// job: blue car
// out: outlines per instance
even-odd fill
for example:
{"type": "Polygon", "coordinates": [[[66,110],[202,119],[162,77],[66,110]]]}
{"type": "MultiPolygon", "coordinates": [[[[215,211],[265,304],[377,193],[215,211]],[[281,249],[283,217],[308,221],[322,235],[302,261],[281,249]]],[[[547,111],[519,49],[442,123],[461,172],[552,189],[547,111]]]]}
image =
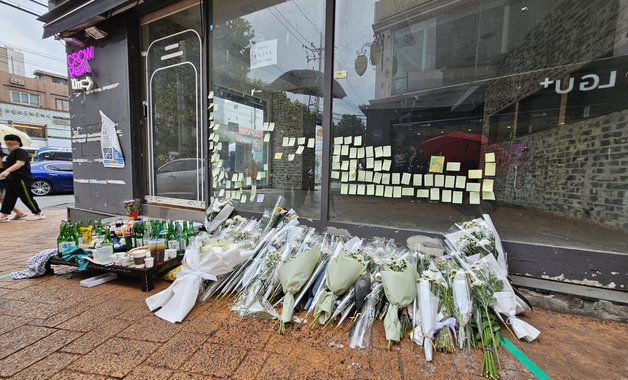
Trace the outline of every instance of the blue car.
{"type": "Polygon", "coordinates": [[[64,161],[47,161],[39,163],[32,163],[31,170],[34,180],[31,190],[32,194],[38,196],[44,196],[49,194],[53,191],[73,191],[73,169],[72,162],[64,161]]]}

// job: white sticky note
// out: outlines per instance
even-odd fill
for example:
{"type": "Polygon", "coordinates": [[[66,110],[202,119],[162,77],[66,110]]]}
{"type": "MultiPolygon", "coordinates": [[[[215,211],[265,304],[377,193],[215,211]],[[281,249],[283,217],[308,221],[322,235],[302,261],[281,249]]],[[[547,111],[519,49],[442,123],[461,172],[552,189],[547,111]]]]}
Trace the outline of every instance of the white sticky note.
{"type": "Polygon", "coordinates": [[[210,112],[209,115],[209,120],[213,120],[214,118],[214,112],[210,112]]]}
{"type": "Polygon", "coordinates": [[[341,175],[341,182],[348,182],[349,180],[349,173],[347,172],[342,172],[341,175]]]}
{"type": "Polygon", "coordinates": [[[391,155],[391,146],[389,145],[383,147],[383,153],[384,157],[390,157],[391,155]]]}
{"type": "Polygon", "coordinates": [[[445,178],[445,188],[453,188],[455,187],[455,183],[456,177],[451,175],[447,175],[445,178]]]}
{"type": "Polygon", "coordinates": [[[341,187],[340,193],[343,194],[348,194],[348,188],[349,188],[348,184],[342,184],[341,187]]]}
{"type": "Polygon", "coordinates": [[[355,159],[356,157],[357,159],[357,149],[353,147],[350,148],[349,158],[355,159]]]}
{"type": "Polygon", "coordinates": [[[464,176],[456,176],[455,187],[455,188],[464,189],[466,186],[466,177],[464,176]]]}
{"type": "Polygon", "coordinates": [[[482,178],[482,171],[481,169],[477,169],[475,170],[469,170],[468,173],[468,178],[473,179],[478,179],[482,178]]]}
{"type": "Polygon", "coordinates": [[[463,196],[463,192],[461,191],[453,191],[452,202],[455,204],[462,204],[463,196]]]}
{"type": "Polygon", "coordinates": [[[282,146],[286,147],[289,146],[289,137],[283,137],[282,144],[282,146]]]}
{"type": "Polygon", "coordinates": [[[426,174],[422,177],[424,177],[424,186],[430,187],[434,185],[434,179],[433,181],[434,175],[432,174],[426,174]]]}
{"type": "Polygon", "coordinates": [[[370,184],[366,185],[366,195],[371,195],[371,196],[375,194],[375,185],[373,184],[370,184]]]}
{"type": "Polygon", "coordinates": [[[295,154],[289,154],[288,157],[288,161],[293,161],[295,157],[295,154]]]}
{"type": "Polygon", "coordinates": [[[251,193],[250,191],[251,196],[250,196],[251,201],[253,200],[256,194],[257,188],[257,187],[258,186],[255,185],[251,186],[251,193]]]}
{"type": "Polygon", "coordinates": [[[382,179],[381,183],[386,185],[390,184],[390,175],[389,173],[386,173],[382,174],[382,179]]]}
{"type": "Polygon", "coordinates": [[[301,145],[299,146],[298,146],[296,151],[295,153],[299,155],[303,153],[304,149],[304,147],[305,146],[301,145]]]}
{"type": "Polygon", "coordinates": [[[300,145],[304,145],[306,142],[306,137],[299,137],[297,140],[297,144],[300,145]]]}
{"type": "Polygon", "coordinates": [[[428,198],[429,196],[429,190],[427,189],[418,189],[417,192],[417,198],[428,198]]]}
{"type": "Polygon", "coordinates": [[[365,149],[365,153],[366,157],[374,157],[374,150],[373,146],[367,146],[365,149]]]}
{"type": "Polygon", "coordinates": [[[495,190],[493,190],[494,184],[494,180],[490,179],[484,179],[482,185],[482,192],[487,192],[491,193],[495,190]]]}
{"type": "Polygon", "coordinates": [[[444,185],[444,175],[440,174],[438,174],[434,176],[434,186],[439,187],[443,187],[444,185]]]}
{"type": "Polygon", "coordinates": [[[349,155],[349,146],[347,145],[342,145],[341,154],[342,155],[346,156],[349,155]]]}
{"type": "Polygon", "coordinates": [[[275,152],[274,159],[278,160],[281,159],[282,159],[283,155],[283,153],[281,152],[277,152],[276,154],[275,152]]]}
{"type": "Polygon", "coordinates": [[[441,201],[445,203],[451,203],[452,199],[452,192],[453,191],[444,189],[442,192],[442,194],[441,201]]]}
{"type": "Polygon", "coordinates": [[[275,124],[274,122],[270,122],[269,124],[268,131],[272,132],[273,130],[274,132],[275,124]]]}
{"type": "Polygon", "coordinates": [[[357,186],[354,184],[350,184],[349,187],[349,194],[352,195],[356,195],[357,193],[357,186]]]}
{"type": "Polygon", "coordinates": [[[365,195],[366,191],[366,185],[362,184],[358,184],[357,187],[357,195],[365,195]]]}
{"type": "Polygon", "coordinates": [[[246,194],[242,194],[241,196],[240,203],[246,203],[247,199],[247,198],[246,194]]]}
{"type": "Polygon", "coordinates": [[[374,165],[374,159],[372,158],[367,158],[366,161],[366,168],[371,169],[373,169],[374,165]]]}
{"type": "Polygon", "coordinates": [[[375,172],[373,176],[373,183],[380,184],[382,179],[382,173],[378,172],[375,172]]]}
{"type": "Polygon", "coordinates": [[[422,186],[422,174],[414,174],[413,177],[413,186],[422,186]]]}
{"type": "Polygon", "coordinates": [[[489,200],[493,201],[495,200],[495,196],[494,192],[482,192],[482,199],[485,200],[489,200]]]}
{"type": "Polygon", "coordinates": [[[258,194],[257,199],[257,203],[262,203],[264,201],[265,195],[266,194],[258,194]]]}
{"type": "Polygon", "coordinates": [[[296,143],[296,138],[292,137],[289,140],[289,146],[294,146],[296,143]]]}
{"type": "Polygon", "coordinates": [[[340,155],[341,153],[342,146],[338,144],[334,145],[334,147],[333,154],[336,155],[340,155]]]}
{"type": "Polygon", "coordinates": [[[374,163],[374,171],[379,172],[382,170],[382,161],[378,160],[377,159],[374,163]]]}
{"type": "Polygon", "coordinates": [[[350,169],[357,169],[358,164],[357,161],[358,160],[353,159],[349,161],[350,163],[350,169]]]}
{"type": "Polygon", "coordinates": [[[333,179],[339,179],[340,177],[340,172],[338,171],[332,170],[330,176],[333,179]]]}
{"type": "Polygon", "coordinates": [[[219,195],[217,196],[221,197],[224,197],[225,193],[225,189],[220,189],[219,195]]]}
{"type": "Polygon", "coordinates": [[[308,139],[307,148],[314,148],[315,146],[315,138],[310,138],[308,139]]]}
{"type": "Polygon", "coordinates": [[[396,185],[400,184],[401,176],[401,174],[399,173],[392,173],[391,178],[391,184],[396,185]]]}
{"type": "Polygon", "coordinates": [[[386,188],[382,185],[376,185],[376,194],[374,195],[381,197],[384,195],[384,188],[386,188]]]}
{"type": "Polygon", "coordinates": [[[466,191],[471,192],[477,192],[479,193],[481,189],[481,185],[480,183],[476,183],[468,182],[466,185],[466,191]]]}
{"type": "Polygon", "coordinates": [[[343,142],[343,137],[335,137],[334,140],[334,144],[342,144],[343,142]]]}
{"type": "Polygon", "coordinates": [[[382,166],[382,170],[385,171],[390,171],[392,161],[390,160],[383,160],[382,166]]]}
{"type": "Polygon", "coordinates": [[[365,172],[363,171],[359,171],[357,176],[357,180],[361,182],[364,182],[365,180],[365,172]]]}
{"type": "Polygon", "coordinates": [[[494,162],[487,162],[485,165],[485,175],[488,176],[495,176],[496,172],[496,163],[494,162]]]}
{"type": "Polygon", "coordinates": [[[373,172],[371,171],[365,171],[365,182],[373,182],[373,172]]]}
{"type": "Polygon", "coordinates": [[[343,161],[341,164],[341,170],[349,170],[349,161],[343,161]]]}
{"type": "Polygon", "coordinates": [[[470,204],[480,204],[480,193],[478,192],[472,191],[474,192],[470,192],[470,196],[469,201],[470,204]]]}
{"type": "Polygon", "coordinates": [[[361,146],[362,144],[362,136],[355,136],[354,139],[354,145],[357,146],[361,146]]]}
{"type": "Polygon", "coordinates": [[[393,198],[401,198],[402,196],[402,188],[400,186],[396,186],[394,187],[393,188],[393,198]]]}
{"type": "Polygon", "coordinates": [[[210,91],[208,95],[208,99],[213,99],[214,95],[214,91],[210,91]]]}
{"type": "Polygon", "coordinates": [[[439,200],[440,198],[440,189],[438,188],[431,188],[430,191],[430,200],[439,200]]]}
{"type": "Polygon", "coordinates": [[[485,162],[495,162],[495,153],[493,152],[489,153],[486,153],[485,156],[485,162]]]}
{"type": "Polygon", "coordinates": [[[263,141],[267,143],[270,142],[271,135],[270,133],[266,133],[264,136],[264,137],[263,141]]]}
{"type": "Polygon", "coordinates": [[[412,177],[410,173],[403,173],[401,180],[401,184],[405,185],[409,185],[412,177]]]}
{"type": "Polygon", "coordinates": [[[216,149],[218,150],[222,150],[222,142],[220,142],[216,144],[216,149]]]}
{"type": "Polygon", "coordinates": [[[357,153],[357,158],[360,159],[364,158],[365,156],[365,152],[364,147],[360,147],[356,149],[357,153]]]}
{"type": "Polygon", "coordinates": [[[251,186],[252,182],[251,177],[246,177],[246,186],[251,186]]]}
{"type": "Polygon", "coordinates": [[[376,158],[382,157],[383,155],[383,148],[380,146],[376,147],[375,146],[375,151],[374,153],[376,158]]]}
{"type": "Polygon", "coordinates": [[[339,163],[340,161],[340,156],[333,156],[332,158],[332,162],[335,163],[339,163]]]}
{"type": "Polygon", "coordinates": [[[403,187],[402,192],[402,196],[414,196],[414,188],[412,187],[403,187]]]}
{"type": "Polygon", "coordinates": [[[263,177],[262,176],[264,172],[258,171],[256,178],[256,180],[261,180],[263,177]]]}
{"type": "Polygon", "coordinates": [[[353,140],[353,137],[351,136],[347,136],[345,137],[344,138],[344,144],[351,144],[353,140]]]}
{"type": "Polygon", "coordinates": [[[391,186],[385,186],[384,193],[384,197],[391,198],[392,198],[393,194],[393,187],[391,186]]]}
{"type": "Polygon", "coordinates": [[[332,165],[332,169],[335,170],[341,170],[341,163],[339,162],[333,162],[332,165]]]}
{"type": "Polygon", "coordinates": [[[460,162],[447,162],[446,165],[446,171],[459,171],[460,169],[460,162]]]}
{"type": "Polygon", "coordinates": [[[263,125],[262,129],[263,131],[267,131],[269,124],[268,122],[264,122],[263,125]]]}

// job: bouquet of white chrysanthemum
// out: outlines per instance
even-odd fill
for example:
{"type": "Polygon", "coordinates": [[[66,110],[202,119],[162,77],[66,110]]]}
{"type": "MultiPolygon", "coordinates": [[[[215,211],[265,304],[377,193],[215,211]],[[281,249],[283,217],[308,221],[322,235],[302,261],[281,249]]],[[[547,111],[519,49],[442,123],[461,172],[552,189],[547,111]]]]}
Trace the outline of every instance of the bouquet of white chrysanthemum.
{"type": "Polygon", "coordinates": [[[439,287],[438,282],[441,281],[432,271],[426,269],[421,275],[417,288],[418,296],[418,300],[422,334],[424,338],[423,345],[426,361],[432,361],[433,353],[433,344],[432,340],[434,336],[438,313],[438,305],[439,301],[438,294],[434,294],[434,291],[438,292],[439,287]]]}
{"type": "Polygon", "coordinates": [[[385,330],[389,349],[393,341],[398,343],[401,339],[402,326],[399,317],[399,309],[408,306],[413,302],[417,295],[416,282],[416,271],[415,266],[411,265],[403,258],[390,260],[385,264],[380,272],[385,294],[389,304],[384,321],[385,330]]]}
{"type": "Polygon", "coordinates": [[[459,347],[462,348],[468,336],[467,331],[467,326],[471,316],[473,305],[470,292],[467,273],[461,269],[452,273],[453,277],[452,283],[453,291],[454,309],[459,328],[458,329],[458,337],[459,347]]]}

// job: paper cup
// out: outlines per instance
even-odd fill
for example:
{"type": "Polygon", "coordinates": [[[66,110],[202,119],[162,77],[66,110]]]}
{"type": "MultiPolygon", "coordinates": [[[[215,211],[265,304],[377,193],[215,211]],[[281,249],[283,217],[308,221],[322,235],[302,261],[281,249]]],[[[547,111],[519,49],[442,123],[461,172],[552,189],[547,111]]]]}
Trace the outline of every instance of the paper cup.
{"type": "Polygon", "coordinates": [[[145,268],[145,264],[135,264],[135,268],[137,269],[141,269],[145,268]]]}
{"type": "Polygon", "coordinates": [[[177,250],[175,249],[166,249],[165,252],[165,260],[167,260],[174,259],[177,255],[177,250]]]}
{"type": "Polygon", "coordinates": [[[152,268],[154,263],[154,258],[150,257],[150,258],[148,257],[144,259],[145,267],[148,268],[152,268]]]}

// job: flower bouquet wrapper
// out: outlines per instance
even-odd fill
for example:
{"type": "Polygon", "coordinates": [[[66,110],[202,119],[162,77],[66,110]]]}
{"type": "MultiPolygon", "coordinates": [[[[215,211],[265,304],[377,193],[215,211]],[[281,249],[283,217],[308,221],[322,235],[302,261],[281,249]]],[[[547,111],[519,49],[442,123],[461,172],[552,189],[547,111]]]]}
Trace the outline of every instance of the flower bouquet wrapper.
{"type": "Polygon", "coordinates": [[[468,281],[465,272],[460,271],[456,273],[452,284],[454,301],[455,312],[459,327],[459,347],[462,348],[466,338],[466,326],[470,319],[473,305],[471,298],[468,281]]]}
{"type": "Polygon", "coordinates": [[[294,309],[294,294],[298,292],[309,279],[312,273],[320,259],[320,247],[316,247],[311,250],[299,253],[293,258],[281,266],[278,273],[280,282],[282,286],[285,295],[283,303],[281,318],[281,323],[286,323],[291,322],[294,309]]]}
{"type": "Polygon", "coordinates": [[[384,321],[386,336],[386,340],[400,342],[401,326],[398,316],[398,309],[405,307],[413,302],[417,295],[416,282],[416,271],[414,266],[408,265],[404,271],[398,272],[387,269],[381,270],[381,276],[385,294],[390,304],[387,311],[384,321]]]}
{"type": "Polygon", "coordinates": [[[516,315],[516,301],[514,293],[510,291],[494,292],[495,303],[493,307],[498,312],[507,316],[507,323],[511,326],[514,333],[519,340],[523,338],[530,342],[536,339],[540,333],[540,331],[528,323],[520,319],[516,315]]]}
{"type": "Polygon", "coordinates": [[[353,258],[347,256],[342,253],[332,259],[326,271],[326,285],[328,290],[322,294],[316,306],[314,315],[319,315],[318,320],[322,325],[331,317],[337,296],[344,294],[351,288],[358,278],[366,269],[366,265],[353,258]]]}
{"type": "Polygon", "coordinates": [[[176,279],[167,289],[146,299],[146,302],[150,310],[153,311],[159,307],[162,307],[154,315],[171,323],[181,322],[185,318],[195,305],[203,280],[200,276],[184,276],[176,279]]]}
{"type": "Polygon", "coordinates": [[[434,335],[438,312],[438,307],[439,299],[431,292],[430,281],[426,279],[421,279],[418,285],[418,291],[419,309],[421,317],[421,325],[423,334],[425,338],[423,344],[426,361],[432,361],[433,355],[433,348],[432,339],[434,335]]]}

